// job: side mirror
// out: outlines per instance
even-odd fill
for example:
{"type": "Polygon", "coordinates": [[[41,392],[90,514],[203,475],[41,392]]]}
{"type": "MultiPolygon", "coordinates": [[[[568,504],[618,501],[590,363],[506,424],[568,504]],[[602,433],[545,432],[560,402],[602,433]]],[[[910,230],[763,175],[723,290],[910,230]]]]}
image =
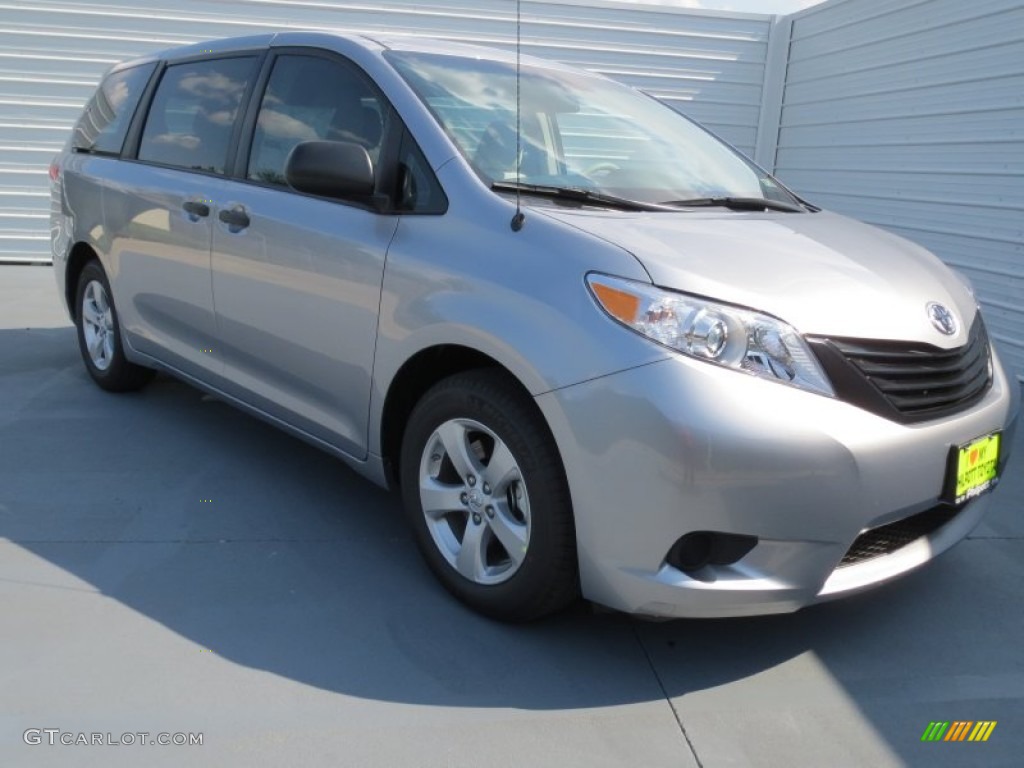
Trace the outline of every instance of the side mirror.
{"type": "Polygon", "coordinates": [[[285,176],[289,185],[299,191],[321,196],[342,199],[371,197],[374,192],[374,173],[371,159],[365,148],[355,143],[316,140],[301,142],[292,149],[285,163],[285,176]]]}

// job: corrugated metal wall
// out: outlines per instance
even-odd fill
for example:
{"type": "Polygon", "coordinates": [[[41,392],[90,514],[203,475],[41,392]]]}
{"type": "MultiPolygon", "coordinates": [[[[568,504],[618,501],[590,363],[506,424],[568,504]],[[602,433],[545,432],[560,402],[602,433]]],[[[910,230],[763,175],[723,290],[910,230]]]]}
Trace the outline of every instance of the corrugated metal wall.
{"type": "MultiPolygon", "coordinates": [[[[515,4],[510,0],[451,0],[425,3],[414,0],[384,0],[372,3],[288,0],[43,0],[14,2],[0,0],[0,261],[48,260],[48,162],[61,145],[103,71],[116,61],[176,44],[275,29],[333,28],[367,32],[403,32],[508,48],[515,40],[515,4]]],[[[770,16],[689,12],[683,9],[615,3],[523,0],[523,51],[598,71],[644,89],[699,120],[748,153],[753,153],[759,120],[770,16]]]]}
{"type": "Polygon", "coordinates": [[[793,16],[775,168],[783,180],[824,206],[888,228],[925,246],[972,278],[986,311],[989,328],[1007,361],[1019,376],[1024,372],[1024,4],[1019,0],[836,0],[793,16]]]}

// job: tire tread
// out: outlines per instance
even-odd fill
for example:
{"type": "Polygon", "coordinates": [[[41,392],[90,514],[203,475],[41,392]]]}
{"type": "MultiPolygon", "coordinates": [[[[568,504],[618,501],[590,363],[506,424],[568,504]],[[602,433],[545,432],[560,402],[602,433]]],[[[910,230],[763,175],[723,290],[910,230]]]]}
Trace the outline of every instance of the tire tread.
{"type": "MultiPolygon", "coordinates": [[[[429,565],[449,591],[478,611],[493,618],[511,622],[529,622],[560,611],[579,597],[575,532],[570,495],[561,459],[550,431],[532,400],[505,372],[498,369],[478,369],[453,375],[439,382],[427,392],[413,411],[403,443],[400,469],[407,512],[420,540],[425,535],[427,540],[420,542],[421,549],[434,546],[424,526],[421,530],[418,518],[422,518],[415,481],[419,463],[419,453],[410,449],[409,437],[418,426],[422,411],[450,397],[466,397],[479,408],[498,411],[529,444],[531,464],[523,472],[532,468],[529,489],[532,504],[536,509],[539,485],[543,491],[545,513],[550,513],[553,543],[547,579],[527,594],[490,604],[481,598],[473,599],[473,590],[459,589],[457,579],[463,579],[437,556],[425,556],[429,565]]],[[[489,588],[472,585],[478,589],[489,588]]]]}
{"type": "Polygon", "coordinates": [[[123,354],[120,322],[110,285],[105,272],[98,259],[94,258],[84,265],[79,275],[75,292],[76,310],[76,332],[79,346],[86,369],[95,383],[103,389],[112,392],[128,392],[138,390],[147,384],[156,375],[154,370],[129,362],[123,354]],[[81,314],[83,291],[90,280],[99,280],[107,293],[114,315],[114,329],[115,335],[114,354],[110,367],[104,371],[97,369],[91,360],[85,347],[81,314]]]}

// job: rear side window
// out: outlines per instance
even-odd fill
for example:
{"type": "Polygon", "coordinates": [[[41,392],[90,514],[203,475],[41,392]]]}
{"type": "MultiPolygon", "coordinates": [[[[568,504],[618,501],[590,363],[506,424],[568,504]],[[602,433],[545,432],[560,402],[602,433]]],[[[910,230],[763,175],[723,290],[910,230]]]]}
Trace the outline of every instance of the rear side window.
{"type": "Polygon", "coordinates": [[[223,174],[225,170],[229,145],[241,102],[254,68],[255,57],[234,57],[174,65],[167,68],[156,90],[142,134],[138,155],[138,159],[171,166],[223,174]]]}
{"type": "Polygon", "coordinates": [[[86,106],[73,132],[72,147],[77,150],[116,154],[120,153],[133,114],[147,83],[155,68],[155,62],[117,71],[106,76],[86,106]]]}

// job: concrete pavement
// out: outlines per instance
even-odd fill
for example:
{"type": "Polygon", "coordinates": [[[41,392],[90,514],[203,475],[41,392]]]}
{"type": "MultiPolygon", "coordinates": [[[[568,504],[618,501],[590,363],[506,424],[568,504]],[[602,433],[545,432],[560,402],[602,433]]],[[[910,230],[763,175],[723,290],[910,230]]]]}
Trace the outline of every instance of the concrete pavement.
{"type": "Polygon", "coordinates": [[[1017,766],[1024,751],[1024,495],[1022,429],[1015,456],[989,515],[967,541],[921,571],[873,593],[786,616],[656,624],[580,609],[536,625],[512,628],[481,619],[450,600],[422,565],[401,517],[398,501],[314,449],[163,375],[141,394],[111,395],[96,389],[85,373],[48,267],[0,267],[0,766],[488,766],[1017,766]],[[202,746],[94,745],[25,744],[25,729],[111,734],[203,733],[202,746]],[[997,720],[987,744],[919,742],[930,720],[997,720]]]}

